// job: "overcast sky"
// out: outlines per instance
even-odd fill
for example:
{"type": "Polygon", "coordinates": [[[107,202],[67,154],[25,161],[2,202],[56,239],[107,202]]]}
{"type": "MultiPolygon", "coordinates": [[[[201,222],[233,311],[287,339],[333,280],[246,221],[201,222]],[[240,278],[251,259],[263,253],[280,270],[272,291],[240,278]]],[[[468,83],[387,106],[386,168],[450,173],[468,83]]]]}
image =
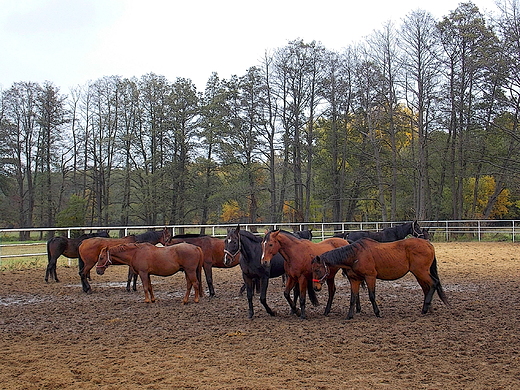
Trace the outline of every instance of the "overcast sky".
{"type": "MultiPolygon", "coordinates": [[[[65,94],[70,88],[106,76],[140,77],[151,72],[164,76],[172,82],[178,77],[190,78],[201,92],[212,72],[217,72],[221,78],[229,78],[232,74],[243,75],[249,67],[257,65],[265,52],[286,45],[289,41],[300,38],[307,42],[319,41],[328,49],[339,50],[353,43],[359,42],[389,21],[400,24],[402,18],[413,10],[422,9],[431,12],[436,19],[447,15],[461,2],[453,0],[401,0],[394,2],[386,0],[363,0],[354,2],[343,0],[263,0],[259,2],[231,0],[0,0],[0,89],[9,88],[14,82],[29,81],[41,83],[47,80],[60,87],[65,94]]],[[[495,0],[473,0],[483,13],[496,12],[495,0]]]]}

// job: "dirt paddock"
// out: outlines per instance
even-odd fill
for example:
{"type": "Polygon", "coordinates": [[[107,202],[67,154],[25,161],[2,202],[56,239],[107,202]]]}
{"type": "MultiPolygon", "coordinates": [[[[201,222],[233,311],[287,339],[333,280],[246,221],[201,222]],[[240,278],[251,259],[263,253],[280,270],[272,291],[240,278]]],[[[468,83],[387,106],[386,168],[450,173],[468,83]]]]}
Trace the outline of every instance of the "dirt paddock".
{"type": "Polygon", "coordinates": [[[277,317],[270,317],[255,297],[255,318],[248,320],[246,297],[238,294],[242,281],[239,267],[214,270],[216,297],[211,299],[206,295],[199,304],[193,303],[193,293],[188,305],[181,305],[186,282],[182,273],[167,278],[151,277],[158,303],[145,305],[142,287],[130,294],[124,290],[127,267],[110,267],[104,276],[92,275],[93,294],[82,293],[76,268],[58,267],[59,283],[44,283],[44,269],[2,272],[0,276],[0,389],[456,389],[520,389],[519,299],[520,295],[520,245],[512,243],[434,243],[439,263],[439,274],[451,304],[448,308],[435,295],[431,314],[421,315],[422,293],[413,277],[409,275],[397,281],[378,281],[377,298],[382,314],[381,318],[374,317],[366,292],[362,290],[362,312],[349,321],[345,321],[349,296],[347,279],[337,276],[338,291],[330,315],[323,317],[326,291],[319,292],[320,307],[308,306],[308,320],[302,320],[292,316],[282,294],[282,279],[273,280],[268,291],[268,302],[277,313],[277,317]]]}

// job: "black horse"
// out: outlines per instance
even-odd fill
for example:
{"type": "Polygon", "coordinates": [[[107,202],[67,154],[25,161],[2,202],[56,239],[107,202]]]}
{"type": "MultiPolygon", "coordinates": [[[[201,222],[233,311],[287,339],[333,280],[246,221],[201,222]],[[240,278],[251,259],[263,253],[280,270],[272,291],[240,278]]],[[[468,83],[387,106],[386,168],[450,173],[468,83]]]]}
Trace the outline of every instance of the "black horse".
{"type": "Polygon", "coordinates": [[[62,255],[68,258],[79,258],[78,247],[86,239],[94,237],[109,237],[108,231],[101,231],[82,235],[76,238],[70,238],[59,236],[50,238],[47,243],[48,265],[46,269],[45,281],[48,283],[49,277],[57,282],[59,282],[56,269],[57,263],[57,259],[62,255]]]}
{"type": "Polygon", "coordinates": [[[230,264],[240,252],[240,265],[247,292],[247,296],[249,307],[249,319],[254,316],[253,301],[254,291],[258,281],[260,285],[260,300],[269,315],[274,316],[275,312],[268,306],[266,299],[266,294],[269,282],[269,278],[273,278],[281,276],[285,274],[284,263],[284,258],[278,253],[271,261],[270,267],[265,267],[261,265],[262,249],[261,244],[262,238],[254,235],[248,231],[240,230],[240,225],[235,229],[229,229],[225,242],[225,247],[224,264],[230,264]]]}
{"type": "Polygon", "coordinates": [[[423,231],[416,220],[412,222],[408,222],[397,226],[389,227],[377,232],[367,231],[356,231],[345,234],[336,235],[337,237],[346,238],[350,244],[362,238],[370,238],[379,242],[391,242],[400,240],[405,238],[409,235],[420,238],[424,237],[423,231]]]}
{"type": "Polygon", "coordinates": [[[295,236],[301,239],[306,239],[312,241],[313,236],[312,234],[312,230],[310,229],[311,230],[296,231],[292,233],[295,236]]]}

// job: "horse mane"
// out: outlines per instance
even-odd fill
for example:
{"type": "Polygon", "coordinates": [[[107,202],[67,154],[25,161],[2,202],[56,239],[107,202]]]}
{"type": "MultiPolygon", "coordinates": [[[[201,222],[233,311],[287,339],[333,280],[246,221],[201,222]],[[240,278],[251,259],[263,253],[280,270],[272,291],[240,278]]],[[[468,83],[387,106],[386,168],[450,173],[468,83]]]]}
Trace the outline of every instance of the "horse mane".
{"type": "Polygon", "coordinates": [[[297,237],[292,233],[288,231],[280,229],[279,232],[282,233],[287,236],[293,239],[298,240],[300,239],[297,237]]]}
{"type": "Polygon", "coordinates": [[[329,265],[340,265],[345,263],[345,259],[356,256],[357,251],[362,249],[366,249],[371,243],[376,243],[378,242],[370,238],[362,238],[349,245],[343,246],[324,253],[319,257],[329,265]]]}
{"type": "Polygon", "coordinates": [[[134,247],[137,248],[149,245],[154,245],[146,242],[140,243],[134,242],[130,242],[132,243],[126,243],[113,246],[107,248],[108,252],[109,250],[111,254],[122,252],[134,247]]]}
{"type": "Polygon", "coordinates": [[[186,238],[194,238],[207,237],[207,235],[203,234],[180,234],[172,237],[172,239],[174,239],[181,238],[179,239],[186,238]]]}
{"type": "MultiPolygon", "coordinates": [[[[108,249],[106,250],[113,254],[116,253],[122,252],[128,249],[129,245],[127,244],[120,244],[118,245],[105,248],[108,249]]],[[[134,244],[135,246],[135,243],[131,243],[134,244]]]]}
{"type": "Polygon", "coordinates": [[[262,240],[262,238],[246,230],[240,230],[239,232],[242,236],[247,238],[255,242],[261,242],[262,240]]]}

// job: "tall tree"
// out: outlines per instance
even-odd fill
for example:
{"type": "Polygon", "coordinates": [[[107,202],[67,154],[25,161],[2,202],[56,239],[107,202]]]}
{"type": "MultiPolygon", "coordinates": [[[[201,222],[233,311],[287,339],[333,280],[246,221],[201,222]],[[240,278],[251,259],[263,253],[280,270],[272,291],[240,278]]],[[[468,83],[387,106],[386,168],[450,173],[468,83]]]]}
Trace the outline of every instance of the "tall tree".
{"type": "MultiPolygon", "coordinates": [[[[36,153],[37,153],[36,143],[38,132],[36,119],[37,101],[41,88],[37,83],[21,82],[13,85],[10,89],[5,91],[4,100],[4,121],[8,123],[10,131],[7,135],[6,143],[12,158],[17,186],[16,208],[18,215],[18,226],[23,227],[32,227],[34,214],[35,198],[34,178],[36,153]]],[[[27,236],[22,232],[20,237],[23,239],[27,236]]]]}
{"type": "Polygon", "coordinates": [[[415,197],[416,219],[425,220],[432,217],[432,199],[429,166],[429,134],[435,128],[436,112],[436,103],[440,96],[438,86],[440,82],[440,75],[438,71],[440,67],[439,54],[440,48],[435,21],[431,14],[421,10],[411,12],[404,20],[401,31],[401,38],[400,45],[403,51],[403,63],[406,73],[404,87],[407,106],[410,112],[410,127],[414,149],[412,166],[417,168],[412,173],[416,178],[414,187],[415,197]]]}
{"type": "Polygon", "coordinates": [[[190,193],[189,190],[192,186],[190,174],[191,163],[195,153],[196,135],[198,120],[200,95],[197,93],[196,88],[192,82],[187,79],[179,78],[172,84],[172,92],[168,98],[169,115],[171,119],[171,132],[167,138],[167,144],[166,154],[169,165],[167,171],[171,181],[170,214],[170,223],[178,223],[182,224],[189,223],[187,217],[190,207],[187,201],[190,193]]]}
{"type": "Polygon", "coordinates": [[[477,7],[471,3],[461,3],[458,8],[438,24],[445,56],[445,65],[447,77],[446,94],[449,98],[447,105],[447,110],[449,114],[448,131],[448,136],[446,148],[448,177],[450,181],[452,218],[460,220],[463,216],[463,189],[464,179],[468,177],[468,164],[471,157],[471,150],[470,141],[474,141],[478,136],[475,132],[481,124],[476,119],[476,110],[482,96],[480,92],[487,81],[481,65],[486,59],[493,41],[493,35],[477,7]]]}
{"type": "Polygon", "coordinates": [[[46,226],[55,226],[55,215],[60,204],[54,204],[53,200],[58,194],[55,193],[54,188],[60,188],[58,185],[53,186],[53,173],[64,168],[60,162],[60,157],[67,155],[66,150],[61,148],[61,143],[62,125],[67,122],[64,104],[66,98],[59,93],[59,89],[50,83],[44,84],[37,100],[37,122],[39,126],[37,158],[36,159],[37,163],[36,172],[40,171],[40,183],[38,193],[42,194],[40,207],[42,211],[41,221],[46,226]]]}

